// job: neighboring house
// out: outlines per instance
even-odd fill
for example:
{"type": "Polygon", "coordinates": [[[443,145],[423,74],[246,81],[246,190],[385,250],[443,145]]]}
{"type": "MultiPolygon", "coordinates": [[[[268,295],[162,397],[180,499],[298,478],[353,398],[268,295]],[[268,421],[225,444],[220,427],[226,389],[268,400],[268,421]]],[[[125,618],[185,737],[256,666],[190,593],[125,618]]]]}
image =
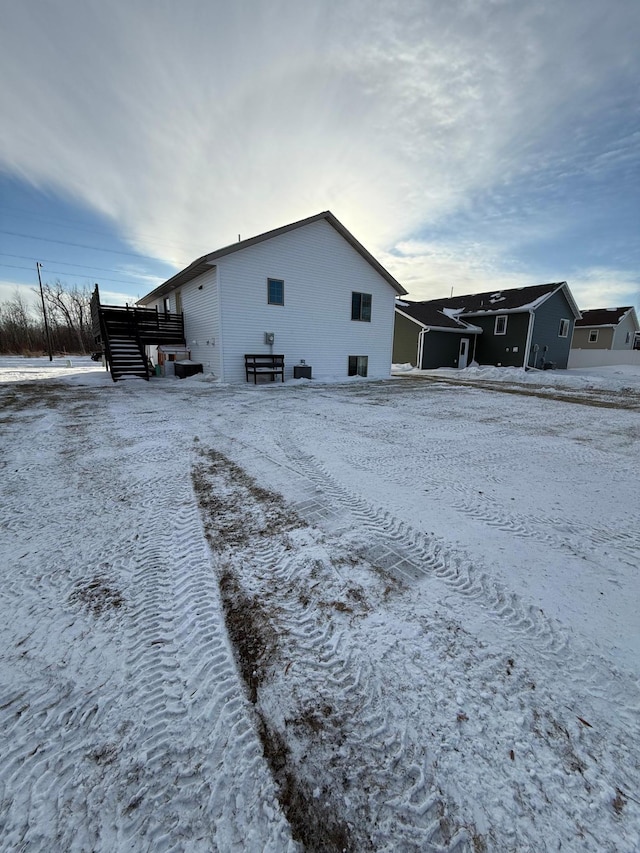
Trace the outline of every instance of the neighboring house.
{"type": "Polygon", "coordinates": [[[472,361],[487,365],[543,368],[550,366],[566,369],[574,324],[580,314],[566,281],[420,302],[397,300],[393,357],[394,363],[410,363],[423,369],[442,367],[465,367],[472,361]]]}
{"type": "Polygon", "coordinates": [[[403,300],[396,300],[396,308],[393,355],[393,364],[405,364],[420,365],[421,369],[431,369],[445,366],[466,367],[469,362],[473,360],[476,349],[476,337],[483,332],[481,327],[464,322],[446,308],[439,307],[439,302],[422,302],[414,303],[403,300]]]}
{"type": "Polygon", "coordinates": [[[631,306],[608,309],[595,309],[582,311],[582,318],[576,321],[571,347],[575,349],[594,350],[630,350],[634,348],[634,342],[640,330],[635,309],[631,306]]]}
{"type": "Polygon", "coordinates": [[[285,377],[291,378],[294,366],[304,360],[317,379],[358,375],[376,378],[390,375],[395,298],[407,292],[330,212],[325,212],[217,250],[202,257],[142,298],[138,303],[158,310],[183,314],[186,344],[192,361],[203,363],[204,371],[226,382],[245,382],[244,354],[273,353],[285,355],[285,377]]]}

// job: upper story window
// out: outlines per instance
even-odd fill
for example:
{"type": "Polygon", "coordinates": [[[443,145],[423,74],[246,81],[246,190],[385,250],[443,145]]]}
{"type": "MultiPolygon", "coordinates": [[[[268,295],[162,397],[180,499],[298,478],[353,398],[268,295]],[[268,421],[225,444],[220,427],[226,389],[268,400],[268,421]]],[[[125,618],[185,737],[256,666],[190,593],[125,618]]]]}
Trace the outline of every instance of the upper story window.
{"type": "Polygon", "coordinates": [[[163,309],[166,313],[170,313],[170,299],[167,295],[163,300],[163,309]]]}
{"type": "Polygon", "coordinates": [[[507,328],[507,319],[508,319],[506,315],[500,315],[495,318],[494,335],[505,335],[507,328]]]}
{"type": "Polygon", "coordinates": [[[284,305],[284,281],[279,279],[268,278],[267,282],[268,288],[268,304],[277,305],[284,305]]]}
{"type": "Polygon", "coordinates": [[[560,337],[567,338],[568,334],[570,323],[568,319],[561,319],[560,322],[558,335],[560,337]]]}
{"type": "Polygon", "coordinates": [[[625,344],[629,344],[631,340],[631,335],[630,331],[627,331],[625,339],[625,344]]]}
{"type": "Polygon", "coordinates": [[[352,292],[352,300],[351,319],[354,320],[371,322],[372,298],[371,294],[356,292],[352,292]]]}
{"type": "Polygon", "coordinates": [[[593,329],[589,331],[589,343],[593,343],[597,342],[598,338],[599,330],[595,329],[593,329]]]}

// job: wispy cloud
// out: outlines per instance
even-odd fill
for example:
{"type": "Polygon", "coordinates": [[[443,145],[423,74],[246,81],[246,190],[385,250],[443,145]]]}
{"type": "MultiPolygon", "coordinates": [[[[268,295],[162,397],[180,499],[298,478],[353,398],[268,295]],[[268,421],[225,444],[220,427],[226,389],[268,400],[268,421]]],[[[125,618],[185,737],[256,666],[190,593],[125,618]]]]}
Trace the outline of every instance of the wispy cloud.
{"type": "MultiPolygon", "coordinates": [[[[489,273],[511,280],[508,253],[482,258],[483,245],[470,256],[452,256],[453,242],[408,255],[398,247],[446,218],[470,212],[478,196],[495,193],[495,206],[517,181],[530,181],[540,194],[558,192],[565,175],[576,169],[606,176],[607,169],[634,161],[633,131],[593,143],[593,121],[599,109],[611,108],[611,91],[629,92],[640,67],[637,48],[640,19],[636,0],[620,0],[606,7],[598,0],[583,0],[578,15],[571,0],[540,0],[534,3],[416,0],[345,0],[341,3],[257,2],[218,4],[195,0],[180,4],[67,2],[63,5],[33,0],[5,8],[0,50],[2,136],[0,140],[0,168],[79,199],[110,217],[130,244],[143,253],[173,259],[177,266],[218,246],[329,208],[375,253],[387,253],[389,264],[406,284],[430,289],[438,279],[459,275],[474,290],[489,273]]],[[[523,197],[513,214],[535,228],[523,197]]],[[[500,211],[496,225],[510,217],[500,211]]]]}
{"type": "Polygon", "coordinates": [[[640,287],[637,276],[629,273],[624,273],[617,269],[611,269],[603,267],[595,267],[587,269],[577,270],[571,280],[571,289],[581,309],[620,307],[631,304],[640,304],[640,287]]]}

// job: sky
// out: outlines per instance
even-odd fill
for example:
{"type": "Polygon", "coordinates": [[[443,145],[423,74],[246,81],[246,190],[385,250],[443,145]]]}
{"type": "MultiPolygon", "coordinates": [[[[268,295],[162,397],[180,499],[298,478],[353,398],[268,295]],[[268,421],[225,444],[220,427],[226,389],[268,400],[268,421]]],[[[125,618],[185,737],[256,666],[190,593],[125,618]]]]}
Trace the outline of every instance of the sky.
{"type": "Polygon", "coordinates": [[[0,53],[0,300],[37,288],[36,260],[42,262],[43,281],[100,286],[104,301],[132,302],[205,252],[330,209],[417,300],[566,279],[581,309],[640,304],[640,4],[635,0],[449,0],[325,0],[221,3],[69,0],[3,4],[0,53]]]}

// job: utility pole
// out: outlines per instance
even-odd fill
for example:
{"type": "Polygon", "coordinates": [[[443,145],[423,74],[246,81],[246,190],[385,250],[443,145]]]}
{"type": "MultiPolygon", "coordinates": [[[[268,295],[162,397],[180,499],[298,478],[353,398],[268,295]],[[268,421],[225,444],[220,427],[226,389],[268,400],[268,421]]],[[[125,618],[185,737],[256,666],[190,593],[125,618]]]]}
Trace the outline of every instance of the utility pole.
{"type": "Polygon", "coordinates": [[[42,284],[40,270],[43,265],[39,262],[36,263],[41,298],[46,337],[50,363],[52,360],[52,352],[51,341],[47,317],[44,297],[42,284]]]}

